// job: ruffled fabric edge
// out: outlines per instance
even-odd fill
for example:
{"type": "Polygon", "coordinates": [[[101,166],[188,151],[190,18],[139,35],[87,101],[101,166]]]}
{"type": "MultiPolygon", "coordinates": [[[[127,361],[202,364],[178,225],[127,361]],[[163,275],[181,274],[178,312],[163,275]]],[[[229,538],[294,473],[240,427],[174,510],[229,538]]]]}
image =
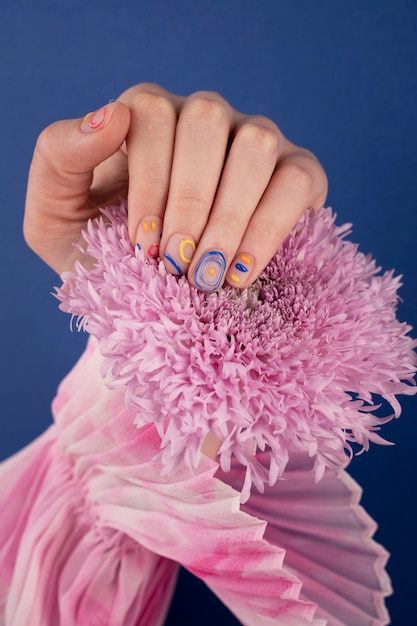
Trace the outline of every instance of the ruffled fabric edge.
{"type": "Polygon", "coordinates": [[[132,422],[132,412],[125,408],[122,390],[108,390],[99,374],[102,360],[95,341],[90,339],[86,352],[61,385],[53,405],[56,424],[36,442],[0,466],[0,505],[3,512],[0,528],[0,586],[5,626],[147,626],[162,624],[175,580],[177,562],[202,579],[245,626],[326,626],[382,626],[389,621],[382,600],[391,590],[384,568],[387,553],[371,539],[376,526],[359,505],[360,488],[344,474],[341,479],[327,469],[322,481],[315,485],[310,459],[295,452],[283,478],[262,496],[254,493],[245,507],[240,506],[238,489],[245,476],[239,464],[223,476],[217,464],[204,456],[193,476],[185,466],[166,479],[154,459],[161,440],[153,425],[137,429],[132,422]]]}
{"type": "MultiPolygon", "coordinates": [[[[389,553],[373,539],[378,526],[360,504],[362,490],[355,480],[346,472],[336,473],[330,469],[326,470],[321,481],[316,484],[312,470],[312,460],[305,454],[294,452],[281,480],[261,494],[255,490],[247,503],[241,505],[242,510],[267,522],[264,538],[273,545],[286,547],[285,566],[303,581],[301,597],[317,603],[316,617],[324,618],[329,626],[385,626],[391,622],[385,603],[385,598],[392,594],[392,585],[386,569],[389,553]]],[[[217,476],[238,490],[243,478],[241,469],[236,462],[229,473],[218,472],[217,476]]]]}

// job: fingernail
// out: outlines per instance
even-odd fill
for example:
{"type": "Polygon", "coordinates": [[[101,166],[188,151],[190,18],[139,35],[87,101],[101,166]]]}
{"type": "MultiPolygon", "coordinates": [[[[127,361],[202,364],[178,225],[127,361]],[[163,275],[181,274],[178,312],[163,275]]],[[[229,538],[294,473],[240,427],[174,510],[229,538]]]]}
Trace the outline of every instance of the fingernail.
{"type": "Polygon", "coordinates": [[[104,106],[93,112],[88,113],[84,118],[81,124],[80,128],[82,132],[89,133],[94,132],[104,127],[106,122],[108,119],[108,106],[104,106]]]}
{"type": "Polygon", "coordinates": [[[242,253],[236,256],[230,267],[226,278],[229,283],[233,286],[238,287],[246,283],[252,270],[254,266],[254,256],[244,253],[242,253]]]}
{"type": "Polygon", "coordinates": [[[162,231],[162,219],[158,216],[154,216],[150,215],[143,218],[140,220],[136,234],[136,245],[143,250],[145,257],[155,259],[159,256],[159,248],[162,231]]]}
{"type": "Polygon", "coordinates": [[[204,291],[214,291],[222,285],[226,268],[226,259],[222,252],[214,250],[210,250],[203,255],[198,263],[194,273],[194,283],[196,287],[204,291]]]}
{"type": "Polygon", "coordinates": [[[193,257],[196,247],[194,239],[187,235],[176,233],[170,237],[164,255],[164,262],[166,267],[169,272],[175,275],[181,275],[186,274],[193,257]]]}

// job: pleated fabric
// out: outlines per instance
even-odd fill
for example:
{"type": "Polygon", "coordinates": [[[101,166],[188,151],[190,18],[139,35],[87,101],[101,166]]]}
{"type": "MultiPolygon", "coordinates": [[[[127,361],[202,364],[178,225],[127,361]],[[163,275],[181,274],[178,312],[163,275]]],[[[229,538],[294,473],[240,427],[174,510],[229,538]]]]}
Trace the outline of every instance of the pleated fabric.
{"type": "Polygon", "coordinates": [[[109,390],[99,373],[102,362],[95,340],[90,340],[84,355],[62,383],[53,404],[54,425],[36,441],[0,466],[0,625],[9,626],[163,626],[175,584],[179,563],[204,581],[245,626],[342,626],[382,626],[389,623],[383,600],[390,591],[390,583],[384,569],[387,553],[371,539],[376,526],[359,505],[360,489],[344,472],[340,478],[328,469],[321,483],[315,484],[310,460],[300,453],[294,455],[282,480],[264,494],[253,493],[247,504],[241,506],[239,489],[244,478],[244,469],[235,465],[227,475],[221,472],[217,463],[203,456],[194,474],[185,466],[165,477],[162,466],[154,460],[162,442],[154,426],[135,427],[132,414],[125,406],[123,388],[109,390]]]}
{"type": "MultiPolygon", "coordinates": [[[[360,487],[345,471],[340,474],[327,470],[319,483],[315,482],[312,461],[305,455],[294,452],[286,469],[285,478],[266,490],[263,494],[254,491],[248,503],[241,506],[243,510],[268,522],[264,538],[272,545],[286,547],[285,565],[301,579],[303,584],[301,597],[318,604],[316,616],[326,619],[329,626],[378,626],[391,623],[385,605],[384,598],[392,593],[391,583],[385,568],[389,555],[385,549],[373,540],[377,525],[359,504],[362,492],[360,487]]],[[[229,474],[219,472],[218,476],[238,489],[243,479],[241,470],[236,462],[229,474]]]]}

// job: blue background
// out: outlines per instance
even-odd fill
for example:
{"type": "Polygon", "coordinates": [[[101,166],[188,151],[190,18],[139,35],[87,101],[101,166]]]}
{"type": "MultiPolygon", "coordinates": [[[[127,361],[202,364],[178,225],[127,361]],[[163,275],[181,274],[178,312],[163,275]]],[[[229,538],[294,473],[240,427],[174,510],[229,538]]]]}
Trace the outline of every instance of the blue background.
{"type": "MultiPolygon", "coordinates": [[[[187,94],[200,88],[217,90],[241,111],[269,115],[293,141],[311,149],[321,159],[330,180],[329,202],[338,213],[338,222],[354,222],[353,237],[364,251],[371,251],[385,269],[395,267],[404,277],[399,317],[417,327],[416,311],[417,159],[417,2],[409,1],[270,0],[152,1],[131,0],[49,1],[16,0],[1,9],[0,20],[0,171],[2,192],[0,234],[1,251],[1,375],[0,454],[3,459],[29,442],[50,424],[49,406],[58,383],[80,354],[86,338],[69,332],[69,318],[57,310],[57,302],[49,295],[58,278],[24,245],[21,230],[27,173],[36,137],[45,126],[57,119],[80,116],[118,96],[127,87],[144,80],[157,82],[176,93],[187,94]]],[[[415,530],[417,526],[415,476],[416,399],[405,399],[402,419],[384,427],[384,434],[397,444],[386,449],[373,446],[370,452],[354,460],[350,469],[365,489],[363,504],[380,525],[377,537],[393,554],[388,566],[397,593],[388,602],[394,625],[410,624],[415,616],[416,558],[415,530]]],[[[237,624],[201,585],[184,574],[167,624],[237,624]]]]}

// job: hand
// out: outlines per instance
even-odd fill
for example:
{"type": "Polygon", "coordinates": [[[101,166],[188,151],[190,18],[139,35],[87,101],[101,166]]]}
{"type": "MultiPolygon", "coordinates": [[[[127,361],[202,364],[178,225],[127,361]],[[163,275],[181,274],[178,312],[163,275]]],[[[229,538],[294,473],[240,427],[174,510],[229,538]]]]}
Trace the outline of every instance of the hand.
{"type": "Polygon", "coordinates": [[[327,179],[321,165],[310,152],[289,142],[274,123],[265,117],[244,115],[235,110],[218,94],[211,92],[197,92],[188,97],[176,96],[153,84],[144,83],[128,89],[120,98],[81,120],[64,120],[51,125],[39,136],[30,169],[24,225],[25,238],[35,252],[59,273],[72,268],[81,253],[73,243],[82,244],[81,232],[89,219],[97,217],[100,207],[117,202],[120,196],[127,197],[129,210],[128,223],[132,244],[138,244],[149,258],[161,257],[169,271],[175,274],[185,273],[194,286],[209,291],[218,289],[225,280],[235,287],[245,287],[256,279],[304,211],[324,204],[327,191],[327,179]]]}

